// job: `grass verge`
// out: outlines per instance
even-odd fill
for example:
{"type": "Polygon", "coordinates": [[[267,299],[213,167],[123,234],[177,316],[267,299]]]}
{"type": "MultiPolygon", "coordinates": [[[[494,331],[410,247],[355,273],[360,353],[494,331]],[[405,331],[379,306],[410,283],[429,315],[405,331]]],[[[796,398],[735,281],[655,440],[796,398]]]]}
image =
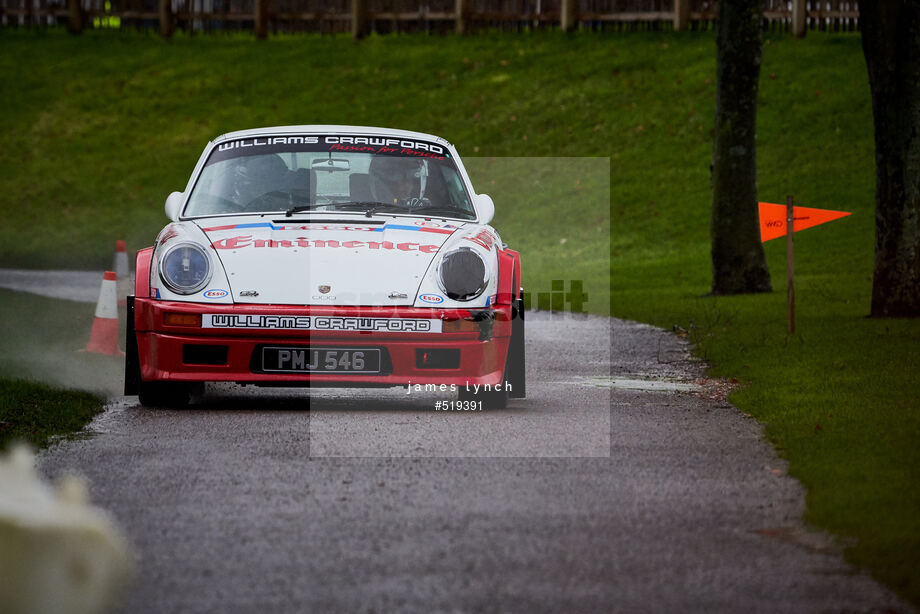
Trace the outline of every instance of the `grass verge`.
{"type": "MultiPolygon", "coordinates": [[[[872,269],[874,184],[872,130],[868,84],[858,36],[811,33],[804,41],[776,35],[766,36],[758,113],[759,192],[762,200],[781,203],[790,192],[801,205],[850,211],[853,216],[796,234],[798,333],[786,336],[783,292],[745,297],[701,298],[709,291],[709,173],[715,88],[715,42],[711,33],[644,33],[566,36],[553,34],[453,37],[392,36],[355,43],[341,36],[283,37],[260,43],[246,36],[178,37],[170,41],[131,33],[89,33],[73,38],[60,32],[0,32],[0,96],[7,104],[0,121],[0,190],[4,223],[0,228],[0,264],[42,267],[108,266],[113,238],[127,238],[134,247],[148,245],[163,222],[162,204],[167,192],[183,187],[204,143],[221,132],[260,125],[335,123],[393,126],[442,134],[456,143],[462,156],[590,156],[610,159],[610,212],[585,206],[576,175],[547,191],[509,165],[490,179],[488,161],[473,170],[474,182],[496,182],[496,228],[524,257],[524,282],[531,291],[548,290],[551,278],[584,279],[606,289],[609,275],[614,315],[688,329],[716,375],[737,378],[747,385],[730,399],[765,424],[767,434],[808,489],[807,521],[848,539],[847,557],[920,605],[920,445],[920,321],[867,320],[872,269]],[[505,197],[513,187],[534,199],[505,197]],[[596,228],[611,224],[607,238],[596,228]]],[[[776,240],[765,245],[775,288],[783,288],[783,244],[776,240]]],[[[588,310],[609,314],[606,300],[588,302],[588,310]]]]}
{"type": "Polygon", "coordinates": [[[0,378],[0,451],[16,441],[28,442],[36,447],[43,447],[55,436],[67,435],[80,430],[100,411],[104,402],[104,398],[91,393],[58,388],[35,382],[0,378]]]}
{"type": "Polygon", "coordinates": [[[79,351],[87,342],[94,313],[94,305],[48,298],[0,289],[0,304],[3,308],[3,315],[0,319],[0,450],[15,441],[25,441],[42,448],[55,436],[64,436],[80,430],[103,408],[106,397],[116,392],[121,384],[121,358],[86,353],[79,351]]]}

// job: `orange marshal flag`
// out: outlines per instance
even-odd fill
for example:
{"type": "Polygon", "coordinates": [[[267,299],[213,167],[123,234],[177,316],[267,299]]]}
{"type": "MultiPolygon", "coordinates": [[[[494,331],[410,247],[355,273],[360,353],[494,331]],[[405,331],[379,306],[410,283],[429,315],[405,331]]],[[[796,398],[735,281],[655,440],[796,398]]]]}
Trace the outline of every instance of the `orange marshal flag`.
{"type": "MultiPolygon", "coordinates": [[[[759,209],[762,242],[786,235],[786,205],[760,202],[759,209]]],[[[847,216],[852,213],[795,206],[793,210],[793,226],[795,232],[847,216]]]]}

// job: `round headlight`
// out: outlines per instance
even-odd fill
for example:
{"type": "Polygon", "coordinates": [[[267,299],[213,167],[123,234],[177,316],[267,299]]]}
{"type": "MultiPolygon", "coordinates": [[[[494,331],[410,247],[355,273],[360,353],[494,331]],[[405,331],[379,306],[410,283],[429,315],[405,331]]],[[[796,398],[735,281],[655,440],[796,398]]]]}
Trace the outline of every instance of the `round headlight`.
{"type": "Polygon", "coordinates": [[[469,301],[481,295],[487,286],[489,279],[489,271],[483,258],[474,250],[470,248],[462,247],[445,254],[440,263],[438,273],[438,280],[441,287],[450,299],[462,301],[469,301]]]}
{"type": "Polygon", "coordinates": [[[209,257],[202,247],[194,243],[180,243],[169,248],[160,260],[160,276],[165,285],[173,292],[185,295],[192,294],[200,290],[210,281],[211,273],[211,266],[209,257]]]}

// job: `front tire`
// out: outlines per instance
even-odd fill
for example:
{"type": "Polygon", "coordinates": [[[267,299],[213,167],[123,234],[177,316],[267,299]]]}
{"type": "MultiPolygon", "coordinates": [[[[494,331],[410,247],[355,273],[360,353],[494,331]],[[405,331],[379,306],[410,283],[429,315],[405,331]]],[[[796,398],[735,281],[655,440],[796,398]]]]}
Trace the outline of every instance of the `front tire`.
{"type": "Polygon", "coordinates": [[[462,387],[458,390],[458,400],[462,402],[482,402],[482,409],[503,409],[507,407],[508,398],[507,383],[503,377],[500,390],[494,389],[485,390],[480,387],[480,390],[476,391],[472,388],[462,387]]]}

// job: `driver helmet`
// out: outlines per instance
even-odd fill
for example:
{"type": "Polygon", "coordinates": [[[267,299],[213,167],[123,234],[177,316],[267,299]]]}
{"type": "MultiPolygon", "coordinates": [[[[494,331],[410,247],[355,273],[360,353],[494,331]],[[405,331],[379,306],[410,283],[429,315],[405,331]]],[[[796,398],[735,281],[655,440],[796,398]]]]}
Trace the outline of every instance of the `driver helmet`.
{"type": "Polygon", "coordinates": [[[237,197],[247,201],[273,189],[280,189],[284,187],[284,181],[288,171],[288,167],[280,156],[276,154],[268,154],[266,155],[247,156],[237,159],[235,170],[235,192],[237,197]]]}
{"type": "Polygon", "coordinates": [[[421,198],[424,193],[425,174],[423,161],[418,159],[392,156],[375,156],[371,163],[369,170],[371,185],[375,198],[382,202],[401,201],[421,198]]]}

